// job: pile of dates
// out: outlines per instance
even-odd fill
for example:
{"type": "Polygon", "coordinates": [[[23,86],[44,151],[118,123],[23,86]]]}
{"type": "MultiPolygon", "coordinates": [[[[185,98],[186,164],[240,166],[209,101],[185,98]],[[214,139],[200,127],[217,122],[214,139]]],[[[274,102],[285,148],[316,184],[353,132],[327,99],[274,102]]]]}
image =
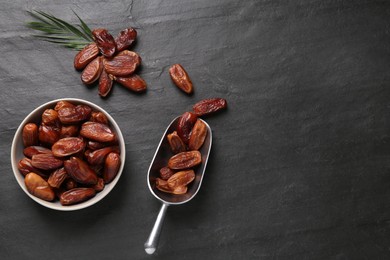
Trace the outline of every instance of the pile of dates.
{"type": "Polygon", "coordinates": [[[42,114],[40,124],[28,123],[23,128],[22,135],[24,148],[23,153],[26,157],[19,161],[18,168],[23,176],[28,192],[37,197],[47,201],[54,201],[58,199],[62,205],[72,205],[89,199],[104,189],[105,185],[111,182],[117,174],[121,165],[120,152],[116,135],[112,129],[107,118],[103,112],[93,111],[91,107],[82,104],[76,105],[66,101],[59,101],[53,109],[46,109],[42,114]]]}
{"type": "Polygon", "coordinates": [[[174,194],[184,194],[187,192],[188,186],[195,178],[194,168],[199,165],[202,161],[201,153],[198,151],[202,146],[207,136],[208,130],[204,122],[197,117],[211,114],[226,108],[227,104],[226,100],[221,98],[213,98],[211,99],[205,99],[195,104],[192,112],[185,112],[179,119],[176,130],[168,134],[167,137],[171,150],[174,155],[168,160],[167,166],[160,169],[160,177],[156,179],[156,188],[163,192],[174,194]]]}
{"type": "Polygon", "coordinates": [[[101,97],[106,97],[110,92],[113,86],[113,82],[117,82],[128,89],[137,92],[145,91],[147,86],[145,81],[139,76],[133,73],[141,63],[141,57],[135,52],[127,50],[133,43],[136,39],[137,33],[135,29],[130,27],[120,32],[115,39],[106,29],[99,28],[92,31],[94,42],[84,47],[75,57],[74,62],[74,66],[76,70],[82,70],[81,79],[84,84],[89,85],[98,81],[98,92],[101,97]]]}

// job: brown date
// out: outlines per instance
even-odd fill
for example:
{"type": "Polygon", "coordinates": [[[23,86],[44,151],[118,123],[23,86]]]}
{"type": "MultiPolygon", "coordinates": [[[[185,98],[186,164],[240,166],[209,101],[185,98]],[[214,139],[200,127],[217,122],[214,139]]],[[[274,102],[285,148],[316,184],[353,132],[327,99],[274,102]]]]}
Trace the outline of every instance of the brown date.
{"type": "Polygon", "coordinates": [[[57,102],[57,103],[54,108],[54,110],[58,112],[61,109],[67,107],[73,107],[75,106],[71,103],[67,101],[61,101],[57,102]]]}
{"type": "Polygon", "coordinates": [[[57,127],[58,128],[60,127],[60,123],[58,115],[58,112],[53,109],[47,109],[43,112],[42,117],[42,124],[49,126],[57,127]]]}
{"type": "Polygon", "coordinates": [[[227,101],[225,99],[221,98],[212,98],[208,99],[205,99],[200,101],[193,106],[193,110],[196,115],[200,116],[207,115],[213,113],[214,113],[223,109],[226,109],[227,105],[227,101]]]}
{"type": "Polygon", "coordinates": [[[62,126],[61,127],[60,134],[60,138],[70,137],[74,137],[78,135],[79,127],[78,125],[64,125],[62,126]]]}
{"type": "Polygon", "coordinates": [[[192,182],[195,178],[195,174],[193,170],[184,170],[186,171],[181,171],[174,174],[167,180],[167,183],[170,189],[174,190],[176,187],[185,186],[192,182]]]}
{"type": "Polygon", "coordinates": [[[159,172],[160,174],[161,179],[166,180],[168,180],[175,172],[171,169],[168,167],[165,167],[161,168],[159,172]]]}
{"type": "Polygon", "coordinates": [[[119,52],[124,50],[128,48],[135,40],[137,36],[137,31],[133,28],[130,27],[126,29],[121,31],[115,39],[117,50],[119,52]]]}
{"type": "Polygon", "coordinates": [[[172,80],[178,88],[185,92],[185,93],[189,94],[193,92],[193,87],[192,82],[190,78],[184,68],[179,64],[173,64],[169,69],[169,73],[172,80]]]}
{"type": "Polygon", "coordinates": [[[79,203],[87,200],[95,196],[96,192],[93,188],[73,188],[73,189],[63,192],[60,197],[60,203],[63,205],[71,205],[79,203]]]}
{"type": "Polygon", "coordinates": [[[106,184],[111,182],[114,179],[118,172],[120,167],[121,162],[120,157],[118,153],[113,152],[113,153],[108,154],[106,158],[105,163],[103,174],[103,179],[106,184]]]}
{"type": "Polygon", "coordinates": [[[43,177],[46,177],[46,174],[42,173],[41,170],[39,170],[32,165],[31,161],[32,160],[28,158],[24,158],[19,161],[18,166],[19,171],[21,172],[23,176],[26,176],[28,173],[33,172],[34,172],[39,175],[43,177]]]}
{"type": "Polygon", "coordinates": [[[108,125],[109,123],[107,116],[102,112],[99,112],[95,111],[91,113],[91,116],[89,120],[93,122],[96,122],[108,125]]]}
{"type": "Polygon", "coordinates": [[[108,58],[103,59],[103,61],[104,67],[107,73],[116,76],[127,76],[133,73],[140,64],[141,60],[140,56],[136,53],[131,51],[125,50],[124,50],[111,59],[106,59],[108,58]]]}
{"type": "Polygon", "coordinates": [[[39,128],[39,141],[43,144],[49,146],[53,145],[55,142],[59,140],[60,136],[60,129],[56,127],[44,125],[41,125],[39,128]]]}
{"type": "Polygon", "coordinates": [[[99,79],[98,92],[98,94],[102,97],[106,97],[110,92],[112,88],[113,82],[113,76],[108,74],[104,69],[103,69],[99,79]]]}
{"type": "Polygon", "coordinates": [[[82,138],[74,137],[67,137],[59,140],[55,143],[53,144],[52,149],[54,156],[59,157],[63,157],[78,153],[84,149],[86,145],[83,139],[82,138]]]}
{"type": "Polygon", "coordinates": [[[94,185],[97,183],[97,176],[95,172],[91,169],[87,163],[76,157],[71,157],[70,159],[65,161],[64,163],[64,167],[69,176],[73,178],[76,181],[83,184],[94,185]]]}
{"type": "Polygon", "coordinates": [[[194,114],[190,112],[185,112],[180,118],[178,122],[177,129],[177,133],[181,139],[184,143],[188,144],[191,132],[193,127],[197,120],[197,116],[194,114]]]}
{"type": "Polygon", "coordinates": [[[175,154],[186,151],[186,147],[184,143],[178,135],[176,131],[175,131],[170,134],[167,135],[167,139],[170,145],[171,151],[175,154]]]}
{"type": "Polygon", "coordinates": [[[32,158],[33,155],[45,153],[51,153],[53,152],[49,149],[41,146],[28,146],[30,147],[26,147],[23,151],[23,153],[26,157],[31,158],[32,158]]]}
{"type": "Polygon", "coordinates": [[[187,151],[189,152],[185,152],[179,153],[171,157],[168,162],[168,167],[175,170],[178,170],[191,168],[201,163],[202,160],[201,155],[199,151],[187,151]]]}
{"type": "Polygon", "coordinates": [[[125,77],[115,77],[114,80],[126,88],[135,92],[142,92],[146,90],[147,86],[146,82],[139,76],[135,74],[125,77]]]}
{"type": "Polygon", "coordinates": [[[93,187],[96,192],[99,192],[103,190],[105,186],[104,181],[102,178],[98,178],[98,181],[97,182],[93,187]]]}
{"type": "Polygon", "coordinates": [[[114,133],[111,129],[110,127],[105,124],[100,123],[96,122],[90,122],[90,121],[83,124],[80,131],[81,136],[82,136],[89,139],[100,142],[110,142],[115,141],[116,137],[114,133]]]}
{"type": "Polygon", "coordinates": [[[88,141],[87,143],[87,147],[91,150],[93,151],[96,150],[101,149],[107,146],[107,144],[94,141],[88,141]]]}
{"type": "Polygon", "coordinates": [[[102,28],[99,28],[92,31],[92,34],[95,42],[100,51],[100,53],[106,57],[111,57],[115,54],[116,50],[116,45],[115,41],[113,37],[107,30],[102,28]]]}
{"type": "Polygon", "coordinates": [[[63,161],[59,159],[54,157],[54,155],[50,153],[45,153],[47,154],[37,154],[32,156],[31,163],[33,167],[43,170],[54,170],[59,168],[63,165],[63,161]]]}
{"type": "Polygon", "coordinates": [[[68,176],[66,171],[65,170],[63,166],[62,168],[60,168],[51,173],[48,179],[48,183],[51,187],[55,188],[59,188],[64,181],[68,176]]]}
{"type": "Polygon", "coordinates": [[[187,191],[187,186],[181,186],[175,187],[172,191],[171,187],[170,189],[166,180],[163,180],[159,178],[157,178],[156,181],[156,188],[160,190],[161,191],[168,193],[177,194],[177,195],[181,194],[185,194],[187,191]]]}
{"type": "Polygon", "coordinates": [[[38,144],[38,127],[36,124],[32,123],[27,123],[23,128],[22,135],[23,143],[25,147],[36,145],[38,144]]]}
{"type": "Polygon", "coordinates": [[[103,68],[102,61],[102,57],[98,56],[100,57],[97,57],[86,66],[81,75],[81,79],[83,83],[88,85],[94,83],[100,76],[102,72],[103,68]]]}
{"type": "Polygon", "coordinates": [[[116,152],[119,153],[119,147],[115,146],[108,146],[110,147],[106,147],[93,151],[89,152],[86,156],[87,159],[89,164],[93,165],[97,165],[102,164],[105,162],[106,158],[107,155],[112,152],[116,152]]]}
{"type": "Polygon", "coordinates": [[[67,178],[64,182],[64,185],[63,185],[65,189],[66,190],[70,190],[77,187],[77,182],[71,178],[67,178]]]}
{"type": "Polygon", "coordinates": [[[26,187],[29,193],[37,197],[46,201],[53,201],[55,197],[55,194],[48,184],[42,177],[37,174],[33,172],[27,174],[24,180],[25,182],[26,187]]]}
{"type": "Polygon", "coordinates": [[[197,150],[202,146],[207,135],[207,127],[205,123],[202,120],[198,119],[195,124],[191,132],[190,138],[189,141],[189,149],[192,150],[197,150]]]}
{"type": "Polygon", "coordinates": [[[92,108],[86,105],[76,105],[78,106],[68,107],[64,107],[58,110],[59,120],[60,118],[61,123],[66,124],[75,124],[85,120],[89,118],[91,114],[92,108]]]}
{"type": "Polygon", "coordinates": [[[80,70],[85,68],[89,63],[99,55],[99,50],[96,44],[97,43],[91,43],[83,48],[82,50],[78,52],[74,59],[74,67],[76,70],[80,70]]]}

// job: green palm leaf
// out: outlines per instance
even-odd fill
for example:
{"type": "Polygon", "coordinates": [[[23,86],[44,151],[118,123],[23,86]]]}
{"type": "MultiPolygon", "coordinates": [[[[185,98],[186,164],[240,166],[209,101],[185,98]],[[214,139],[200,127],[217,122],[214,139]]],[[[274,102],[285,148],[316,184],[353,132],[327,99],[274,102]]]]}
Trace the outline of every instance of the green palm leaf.
{"type": "Polygon", "coordinates": [[[81,25],[77,25],[79,28],[67,22],[47,13],[40,11],[32,10],[34,11],[27,11],[36,21],[27,22],[26,26],[32,29],[43,32],[41,33],[43,34],[35,35],[34,36],[46,41],[56,43],[68,48],[80,50],[86,45],[93,41],[92,34],[91,30],[79,16],[73,11],[79,20],[81,25]]]}

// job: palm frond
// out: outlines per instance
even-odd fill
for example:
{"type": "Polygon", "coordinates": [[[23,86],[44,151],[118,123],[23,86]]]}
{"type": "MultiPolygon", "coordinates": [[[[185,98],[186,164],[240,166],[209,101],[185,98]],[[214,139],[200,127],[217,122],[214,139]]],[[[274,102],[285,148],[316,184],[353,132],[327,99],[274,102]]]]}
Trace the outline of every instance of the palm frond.
{"type": "Polygon", "coordinates": [[[77,25],[80,29],[73,25],[50,14],[40,11],[32,10],[34,11],[27,11],[31,16],[38,21],[31,21],[26,23],[26,26],[32,29],[43,32],[42,34],[34,36],[46,41],[56,43],[68,48],[79,50],[85,46],[93,41],[92,34],[91,30],[79,16],[73,11],[79,20],[81,25],[77,25]]]}

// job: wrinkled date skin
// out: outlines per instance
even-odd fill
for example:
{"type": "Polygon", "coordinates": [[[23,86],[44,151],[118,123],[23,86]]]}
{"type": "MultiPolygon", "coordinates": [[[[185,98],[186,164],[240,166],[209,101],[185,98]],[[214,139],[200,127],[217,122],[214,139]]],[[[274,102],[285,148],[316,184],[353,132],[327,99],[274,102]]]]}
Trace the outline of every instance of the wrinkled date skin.
{"type": "Polygon", "coordinates": [[[120,167],[121,162],[120,157],[118,153],[113,152],[113,153],[108,154],[106,158],[105,163],[103,175],[103,179],[105,184],[109,183],[114,179],[118,172],[120,167]]]}
{"type": "Polygon", "coordinates": [[[137,36],[137,31],[133,28],[130,27],[126,29],[121,31],[115,39],[117,50],[119,52],[124,50],[128,48],[135,40],[137,36]]]}
{"type": "Polygon", "coordinates": [[[39,136],[39,141],[45,145],[50,146],[54,144],[55,142],[59,140],[60,136],[60,129],[52,126],[41,125],[39,128],[39,133],[38,138],[39,136]]]}
{"type": "Polygon", "coordinates": [[[70,190],[76,188],[78,186],[76,181],[71,178],[67,178],[64,182],[64,185],[63,185],[65,189],[66,190],[70,190]]]}
{"type": "Polygon", "coordinates": [[[106,97],[110,92],[112,88],[113,82],[113,76],[108,74],[104,69],[103,69],[99,79],[98,94],[102,97],[106,97]]]}
{"type": "Polygon", "coordinates": [[[106,57],[111,57],[115,54],[116,50],[116,45],[115,40],[111,34],[105,29],[101,28],[99,28],[92,31],[92,34],[95,42],[100,51],[100,53],[106,57]]]}
{"type": "Polygon", "coordinates": [[[94,190],[97,192],[99,192],[103,190],[105,186],[103,178],[98,178],[98,180],[96,184],[96,185],[93,186],[94,190]]]}
{"type": "Polygon", "coordinates": [[[76,70],[80,70],[84,69],[87,65],[99,55],[99,50],[96,44],[97,43],[91,43],[83,48],[82,50],[78,52],[74,59],[74,67],[76,70]]]}
{"type": "Polygon", "coordinates": [[[193,106],[193,110],[196,115],[201,116],[211,114],[216,112],[227,108],[227,102],[225,99],[221,98],[212,98],[210,99],[205,99],[200,101],[193,106]]]}
{"type": "Polygon", "coordinates": [[[184,143],[188,144],[191,132],[193,127],[197,120],[197,116],[194,114],[190,112],[185,112],[180,118],[178,122],[177,129],[177,133],[181,139],[184,143]]]}
{"type": "Polygon", "coordinates": [[[53,144],[52,149],[54,156],[59,157],[63,157],[71,155],[77,153],[85,149],[86,144],[82,138],[74,137],[68,137],[59,140],[55,143],[53,144]]]}
{"type": "Polygon", "coordinates": [[[75,124],[85,120],[89,118],[91,114],[92,110],[90,106],[84,105],[76,105],[78,106],[69,107],[65,107],[58,110],[59,120],[60,118],[61,123],[66,124],[75,124]]]}
{"type": "Polygon", "coordinates": [[[161,179],[166,180],[168,180],[175,172],[171,169],[168,167],[165,167],[161,168],[159,172],[160,174],[161,179]]]}
{"type": "Polygon", "coordinates": [[[53,154],[49,153],[45,153],[43,154],[37,154],[32,156],[31,163],[33,167],[43,170],[54,170],[59,168],[63,165],[63,161],[53,156],[53,154]]]}
{"type": "Polygon", "coordinates": [[[60,101],[58,102],[57,103],[54,108],[54,110],[58,112],[60,109],[68,107],[74,107],[76,106],[71,103],[67,101],[60,101]]]}
{"type": "Polygon", "coordinates": [[[93,151],[96,150],[101,149],[107,146],[107,144],[106,143],[102,143],[94,141],[88,141],[87,145],[87,149],[88,148],[93,151]]]}
{"type": "Polygon", "coordinates": [[[109,122],[107,117],[104,113],[100,112],[98,112],[94,111],[94,113],[93,111],[89,120],[89,121],[96,122],[108,125],[109,122]]]}
{"type": "Polygon", "coordinates": [[[27,123],[23,128],[22,135],[23,143],[25,147],[36,145],[37,145],[39,140],[38,137],[38,127],[36,124],[32,123],[27,123]]]}
{"type": "Polygon", "coordinates": [[[50,187],[48,183],[41,177],[37,174],[32,172],[28,174],[27,174],[24,180],[25,182],[26,187],[29,193],[37,197],[46,201],[53,201],[55,197],[55,193],[54,192],[50,187]]]}
{"type": "Polygon", "coordinates": [[[80,132],[81,135],[86,138],[99,142],[111,142],[115,140],[115,135],[111,128],[105,124],[100,123],[96,122],[87,122],[82,125],[80,132]]]}
{"type": "Polygon", "coordinates": [[[201,160],[201,155],[199,151],[187,151],[189,152],[185,152],[179,153],[171,157],[168,162],[168,167],[171,169],[178,170],[191,168],[201,163],[202,159],[201,160]]]}
{"type": "Polygon", "coordinates": [[[137,92],[142,92],[146,90],[147,86],[146,82],[139,76],[135,74],[134,74],[127,77],[115,77],[114,80],[123,86],[132,91],[137,92]]]}
{"type": "Polygon", "coordinates": [[[69,190],[62,193],[60,197],[60,203],[63,205],[71,205],[79,203],[87,200],[95,196],[96,192],[93,188],[76,188],[69,190]]]}
{"type": "Polygon", "coordinates": [[[140,56],[136,53],[131,51],[125,50],[119,53],[111,59],[107,59],[106,57],[103,61],[104,67],[107,73],[116,76],[127,76],[133,73],[140,64],[141,60],[140,56]]]}
{"type": "Polygon", "coordinates": [[[75,180],[78,182],[83,184],[94,185],[97,183],[97,176],[95,172],[89,167],[87,163],[76,157],[71,157],[70,159],[65,161],[64,163],[64,167],[69,176],[70,176],[75,180]]]}
{"type": "Polygon", "coordinates": [[[33,172],[43,177],[47,176],[44,174],[39,170],[32,165],[32,163],[31,159],[27,158],[24,158],[19,161],[18,166],[19,171],[21,172],[23,176],[26,176],[28,173],[33,172]]]}
{"type": "Polygon", "coordinates": [[[62,126],[61,127],[60,134],[60,138],[70,137],[74,137],[78,135],[79,127],[78,125],[64,125],[62,126]]]}
{"type": "Polygon", "coordinates": [[[23,153],[26,157],[31,158],[32,158],[33,155],[45,153],[50,153],[51,155],[52,151],[50,149],[40,146],[28,146],[30,147],[26,147],[23,151],[23,153]]]}
{"type": "Polygon", "coordinates": [[[191,132],[191,133],[189,141],[189,145],[188,145],[190,150],[200,150],[198,149],[202,146],[207,135],[207,127],[205,124],[205,123],[198,119],[195,124],[191,132]]]}
{"type": "Polygon", "coordinates": [[[193,91],[193,87],[192,82],[190,78],[184,68],[179,64],[173,64],[169,69],[169,73],[172,80],[177,87],[183,91],[188,94],[191,94],[193,91]]]}
{"type": "Polygon", "coordinates": [[[167,180],[167,183],[170,189],[174,190],[176,188],[181,186],[185,186],[192,182],[195,178],[195,174],[193,170],[188,170],[184,171],[181,171],[174,174],[167,180]]]}
{"type": "Polygon", "coordinates": [[[68,176],[66,171],[63,166],[62,168],[60,168],[51,173],[48,179],[48,183],[51,187],[56,188],[60,188],[61,185],[68,176]]]}
{"type": "Polygon", "coordinates": [[[53,109],[47,109],[43,112],[42,117],[42,124],[49,126],[51,126],[59,128],[61,127],[61,124],[59,120],[58,113],[58,112],[53,109]]]}
{"type": "Polygon", "coordinates": [[[167,135],[167,139],[170,145],[171,151],[175,154],[186,151],[186,147],[184,143],[178,135],[176,131],[175,131],[170,134],[167,135]]]}
{"type": "Polygon", "coordinates": [[[103,68],[102,61],[102,57],[98,56],[100,57],[97,57],[86,66],[81,75],[81,79],[84,84],[88,85],[93,83],[97,80],[98,80],[102,72],[103,68]]]}
{"type": "Polygon", "coordinates": [[[111,147],[106,147],[90,152],[86,156],[87,159],[89,164],[94,165],[104,164],[106,157],[109,153],[115,152],[119,153],[119,147],[115,146],[109,146],[111,147]]]}
{"type": "Polygon", "coordinates": [[[168,193],[179,195],[181,194],[185,194],[187,191],[187,186],[180,186],[176,187],[172,190],[173,189],[169,188],[167,181],[159,178],[157,178],[156,181],[156,188],[163,192],[168,193]]]}

